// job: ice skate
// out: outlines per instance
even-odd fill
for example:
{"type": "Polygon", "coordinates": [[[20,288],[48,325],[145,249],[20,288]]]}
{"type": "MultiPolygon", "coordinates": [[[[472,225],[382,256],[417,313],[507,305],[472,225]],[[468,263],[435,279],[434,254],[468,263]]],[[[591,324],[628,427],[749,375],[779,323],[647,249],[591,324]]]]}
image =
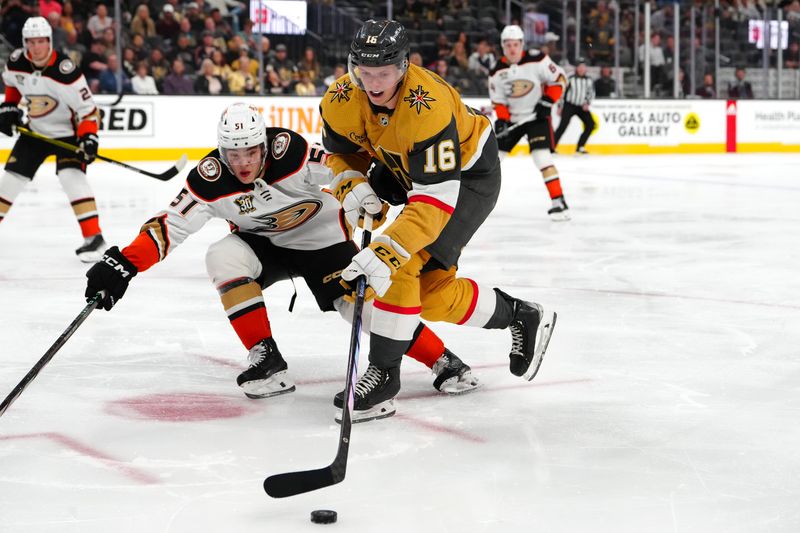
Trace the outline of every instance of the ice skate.
{"type": "Polygon", "coordinates": [[[289,393],[295,391],[295,385],[287,373],[288,366],[278,349],[274,339],[268,338],[259,342],[251,348],[248,357],[251,366],[237,377],[237,384],[241,387],[248,398],[259,399],[289,393]]]}
{"type": "Polygon", "coordinates": [[[588,155],[588,152],[585,147],[581,146],[578,146],[576,149],[576,155],[588,155]]]}
{"type": "Polygon", "coordinates": [[[552,207],[548,210],[548,214],[553,221],[567,221],[571,219],[568,207],[563,196],[556,197],[552,201],[552,207]]]}
{"type": "MultiPolygon", "coordinates": [[[[364,373],[355,385],[352,418],[353,423],[364,422],[389,417],[395,414],[396,410],[393,399],[400,390],[400,367],[378,368],[370,363],[364,373]]],[[[338,410],[335,416],[336,422],[341,423],[343,406],[344,391],[340,391],[334,398],[334,404],[338,410]]]]}
{"type": "Polygon", "coordinates": [[[444,352],[434,364],[432,369],[436,377],[433,384],[435,388],[441,392],[452,395],[464,394],[475,390],[480,387],[480,383],[477,377],[472,374],[470,367],[454,354],[447,349],[444,352]]]}
{"type": "Polygon", "coordinates": [[[75,250],[76,255],[78,256],[79,260],[85,263],[95,263],[101,260],[103,256],[103,253],[107,247],[107,245],[101,233],[85,238],[82,246],[75,250]]]}
{"type": "Polygon", "coordinates": [[[513,307],[513,318],[508,328],[511,332],[512,338],[512,347],[509,356],[510,360],[509,367],[512,374],[520,376],[529,381],[534,378],[540,367],[556,323],[557,314],[553,312],[545,312],[541,305],[517,299],[512,297],[498,289],[494,289],[513,307]]]}

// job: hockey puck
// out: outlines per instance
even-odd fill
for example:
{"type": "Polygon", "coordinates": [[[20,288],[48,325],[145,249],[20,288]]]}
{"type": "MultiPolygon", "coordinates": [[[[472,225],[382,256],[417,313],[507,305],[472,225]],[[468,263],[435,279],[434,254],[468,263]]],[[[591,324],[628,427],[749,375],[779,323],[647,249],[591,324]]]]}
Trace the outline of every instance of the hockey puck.
{"type": "Polygon", "coordinates": [[[311,522],[321,524],[326,524],[335,523],[337,520],[337,512],[332,510],[316,510],[311,512],[311,522]]]}

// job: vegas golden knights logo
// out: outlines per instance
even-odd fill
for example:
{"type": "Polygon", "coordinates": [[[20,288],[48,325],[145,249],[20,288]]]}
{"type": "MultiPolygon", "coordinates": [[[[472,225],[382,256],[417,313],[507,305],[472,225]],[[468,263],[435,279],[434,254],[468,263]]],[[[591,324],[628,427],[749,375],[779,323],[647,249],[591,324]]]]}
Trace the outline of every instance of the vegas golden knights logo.
{"type": "Polygon", "coordinates": [[[383,160],[394,176],[400,183],[407,192],[412,189],[412,181],[408,172],[403,165],[403,160],[400,154],[388,151],[379,146],[378,149],[383,160]]]}
{"type": "Polygon", "coordinates": [[[234,201],[239,208],[239,214],[244,215],[255,211],[255,208],[253,204],[254,199],[253,195],[247,195],[236,198],[234,201]]]}

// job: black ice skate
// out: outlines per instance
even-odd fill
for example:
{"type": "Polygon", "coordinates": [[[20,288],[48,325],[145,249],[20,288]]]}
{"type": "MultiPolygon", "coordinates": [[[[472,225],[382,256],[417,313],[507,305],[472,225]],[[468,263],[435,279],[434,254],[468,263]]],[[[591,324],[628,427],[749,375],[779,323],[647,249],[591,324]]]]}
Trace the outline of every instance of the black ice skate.
{"type": "MultiPolygon", "coordinates": [[[[370,363],[364,373],[355,385],[354,394],[354,404],[352,416],[352,423],[362,422],[389,417],[396,413],[393,399],[400,390],[400,367],[378,368],[370,363]]],[[[334,397],[334,404],[338,409],[334,419],[340,424],[342,419],[343,400],[345,391],[341,391],[334,397]]]]}
{"type": "Polygon", "coordinates": [[[85,263],[96,263],[102,259],[103,253],[107,246],[101,233],[95,235],[90,237],[86,237],[82,246],[75,250],[76,255],[78,256],[79,260],[85,263]]]}
{"type": "Polygon", "coordinates": [[[512,347],[509,355],[510,361],[509,368],[512,374],[520,376],[529,381],[533,379],[538,371],[556,323],[557,314],[553,312],[545,312],[539,304],[523,301],[512,297],[502,291],[495,289],[513,308],[513,319],[508,327],[512,336],[512,347]]]}
{"type": "Polygon", "coordinates": [[[552,199],[552,207],[548,210],[548,214],[553,221],[567,221],[571,219],[569,209],[567,205],[563,196],[559,196],[559,197],[552,199]]]}
{"type": "Polygon", "coordinates": [[[274,339],[268,338],[259,342],[250,349],[248,356],[251,366],[237,377],[237,384],[243,389],[246,396],[252,399],[260,399],[292,392],[295,390],[295,385],[287,373],[288,366],[278,349],[274,339]]]}
{"type": "Polygon", "coordinates": [[[466,364],[458,357],[447,349],[444,352],[434,364],[432,369],[436,377],[433,384],[435,388],[441,392],[453,395],[463,394],[477,389],[480,385],[478,378],[472,375],[470,366],[466,364]]]}

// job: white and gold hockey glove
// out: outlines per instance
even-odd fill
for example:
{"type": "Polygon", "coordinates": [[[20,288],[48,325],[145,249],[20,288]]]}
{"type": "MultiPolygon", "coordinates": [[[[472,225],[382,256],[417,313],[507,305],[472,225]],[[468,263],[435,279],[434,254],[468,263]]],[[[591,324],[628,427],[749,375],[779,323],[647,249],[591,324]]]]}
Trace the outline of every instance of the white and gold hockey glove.
{"type": "MultiPolygon", "coordinates": [[[[391,276],[405,264],[410,258],[410,254],[400,245],[389,237],[384,235],[376,236],[370,245],[354,256],[351,262],[341,273],[342,285],[352,291],[355,285],[354,281],[360,276],[365,276],[368,286],[379,296],[384,296],[392,283],[391,276]]],[[[369,300],[372,295],[365,295],[365,300],[369,300]]]]}

